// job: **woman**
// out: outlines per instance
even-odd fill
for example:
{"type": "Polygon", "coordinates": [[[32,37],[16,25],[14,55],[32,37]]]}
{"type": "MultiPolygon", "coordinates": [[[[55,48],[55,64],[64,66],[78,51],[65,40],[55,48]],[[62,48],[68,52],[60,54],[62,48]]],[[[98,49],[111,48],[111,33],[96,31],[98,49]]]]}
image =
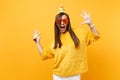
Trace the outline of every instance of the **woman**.
{"type": "Polygon", "coordinates": [[[80,74],[81,74],[87,71],[87,46],[92,42],[99,39],[99,35],[90,17],[90,14],[86,14],[88,13],[86,11],[82,11],[81,17],[82,16],[84,18],[84,22],[81,24],[88,24],[90,28],[90,31],[87,31],[79,28],[77,29],[73,29],[71,28],[70,19],[68,15],[69,14],[66,14],[62,6],[61,8],[60,6],[59,11],[55,18],[55,24],[54,28],[55,32],[55,37],[54,41],[51,42],[50,45],[43,49],[42,48],[40,44],[40,35],[38,31],[37,30],[34,34],[34,40],[37,46],[38,50],[39,50],[43,60],[50,58],[54,58],[53,71],[53,80],[80,80],[80,74]]]}

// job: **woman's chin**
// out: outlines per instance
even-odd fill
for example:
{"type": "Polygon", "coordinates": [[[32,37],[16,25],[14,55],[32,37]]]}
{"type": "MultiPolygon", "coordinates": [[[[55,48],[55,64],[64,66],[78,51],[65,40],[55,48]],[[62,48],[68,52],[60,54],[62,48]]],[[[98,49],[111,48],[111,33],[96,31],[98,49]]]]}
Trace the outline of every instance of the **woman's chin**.
{"type": "Polygon", "coordinates": [[[65,30],[60,30],[61,33],[65,33],[67,31],[65,30]]]}

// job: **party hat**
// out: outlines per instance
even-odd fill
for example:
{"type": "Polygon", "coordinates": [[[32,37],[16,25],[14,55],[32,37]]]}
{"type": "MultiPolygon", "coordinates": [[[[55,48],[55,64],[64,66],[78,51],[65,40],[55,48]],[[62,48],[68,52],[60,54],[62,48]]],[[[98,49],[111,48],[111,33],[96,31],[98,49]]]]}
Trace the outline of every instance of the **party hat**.
{"type": "Polygon", "coordinates": [[[58,9],[58,14],[64,12],[65,14],[65,12],[64,8],[62,4],[61,3],[58,9]]]}

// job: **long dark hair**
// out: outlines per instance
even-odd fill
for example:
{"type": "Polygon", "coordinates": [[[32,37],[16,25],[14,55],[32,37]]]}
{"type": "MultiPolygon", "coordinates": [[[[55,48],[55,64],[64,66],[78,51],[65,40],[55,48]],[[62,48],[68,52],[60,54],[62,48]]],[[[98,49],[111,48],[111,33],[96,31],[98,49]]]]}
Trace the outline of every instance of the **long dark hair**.
{"type": "MultiPolygon", "coordinates": [[[[67,30],[65,31],[68,31],[75,45],[76,48],[79,44],[81,42],[79,40],[73,31],[71,27],[70,20],[69,16],[67,16],[69,15],[63,12],[62,12],[58,14],[57,14],[55,18],[55,20],[61,17],[63,16],[61,15],[66,15],[68,19],[68,21],[67,30]]],[[[60,39],[60,34],[61,34],[59,29],[56,23],[56,21],[54,25],[55,36],[55,40],[54,49],[57,48],[57,45],[60,49],[62,45],[62,43],[60,39]]]]}

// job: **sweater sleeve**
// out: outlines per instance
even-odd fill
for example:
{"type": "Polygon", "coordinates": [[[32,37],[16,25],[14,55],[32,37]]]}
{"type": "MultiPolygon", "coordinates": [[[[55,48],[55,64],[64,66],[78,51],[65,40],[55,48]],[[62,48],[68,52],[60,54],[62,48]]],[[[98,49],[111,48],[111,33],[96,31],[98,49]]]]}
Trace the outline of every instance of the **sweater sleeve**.
{"type": "Polygon", "coordinates": [[[42,60],[45,60],[50,58],[54,58],[55,49],[54,51],[53,46],[53,41],[51,44],[44,48],[43,49],[42,56],[42,60]]]}
{"type": "Polygon", "coordinates": [[[94,33],[90,30],[90,31],[87,32],[87,45],[89,45],[93,42],[99,39],[100,37],[101,36],[94,33]]]}

